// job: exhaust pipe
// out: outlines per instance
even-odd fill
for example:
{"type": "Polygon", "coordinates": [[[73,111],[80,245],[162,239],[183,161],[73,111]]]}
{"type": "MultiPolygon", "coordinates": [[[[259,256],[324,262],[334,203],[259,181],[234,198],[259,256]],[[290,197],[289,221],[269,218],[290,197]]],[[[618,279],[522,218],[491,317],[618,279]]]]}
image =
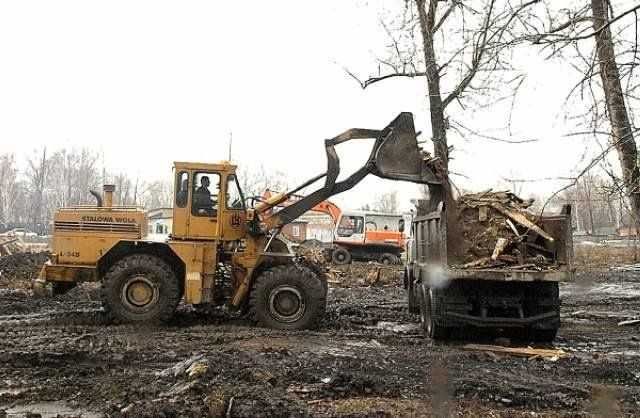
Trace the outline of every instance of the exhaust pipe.
{"type": "Polygon", "coordinates": [[[111,184],[105,184],[103,187],[104,205],[105,207],[110,208],[113,206],[113,193],[115,190],[115,185],[111,184]]]}
{"type": "Polygon", "coordinates": [[[96,200],[96,206],[98,207],[102,207],[103,205],[103,201],[102,197],[99,193],[94,190],[89,190],[90,194],[94,196],[96,200]]]}

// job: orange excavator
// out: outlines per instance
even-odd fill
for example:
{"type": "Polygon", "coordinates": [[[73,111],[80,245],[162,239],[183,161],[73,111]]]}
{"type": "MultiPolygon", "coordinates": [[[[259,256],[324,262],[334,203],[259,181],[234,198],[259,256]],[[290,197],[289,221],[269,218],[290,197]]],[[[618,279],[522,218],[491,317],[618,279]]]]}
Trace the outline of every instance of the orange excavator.
{"type": "MultiPolygon", "coordinates": [[[[325,200],[312,207],[310,211],[328,214],[332,219],[334,224],[332,246],[326,249],[326,255],[332,262],[339,265],[348,264],[353,260],[364,261],[377,261],[384,264],[399,264],[401,255],[405,249],[406,243],[404,233],[404,219],[401,215],[380,213],[369,211],[343,211],[333,202],[325,200]]],[[[304,197],[297,195],[291,195],[288,199],[277,206],[286,208],[304,197]]],[[[268,189],[262,194],[262,199],[267,200],[279,193],[268,189]]]]}

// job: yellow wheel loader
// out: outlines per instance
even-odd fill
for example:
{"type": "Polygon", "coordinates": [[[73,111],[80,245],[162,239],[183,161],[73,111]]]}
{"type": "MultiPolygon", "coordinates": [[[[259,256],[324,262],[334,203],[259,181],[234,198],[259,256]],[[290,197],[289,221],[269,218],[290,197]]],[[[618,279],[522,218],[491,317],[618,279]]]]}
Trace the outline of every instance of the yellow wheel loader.
{"type": "Polygon", "coordinates": [[[277,236],[281,228],[327,198],[352,188],[368,174],[388,178],[438,186],[441,182],[432,166],[434,160],[418,148],[412,113],[402,113],[382,130],[352,129],[325,141],[328,170],[289,192],[276,195],[267,200],[244,196],[236,176],[236,166],[228,162],[212,164],[181,162],[174,163],[175,186],[171,235],[164,243],[146,240],[147,222],[146,213],[139,207],[113,205],[114,186],[105,185],[102,195],[92,191],[98,203],[94,206],[73,206],[59,209],[54,216],[52,254],[48,263],[43,267],[35,285],[36,290],[52,289],[53,293],[63,293],[82,281],[100,281],[104,310],[117,322],[156,322],[169,320],[180,300],[198,306],[223,306],[249,312],[258,325],[282,329],[301,329],[314,327],[322,317],[325,309],[327,285],[321,268],[292,254],[277,236]],[[375,138],[373,149],[366,164],[343,181],[337,182],[340,163],[334,146],[358,138],[375,138]],[[274,214],[271,209],[302,189],[323,179],[325,183],[315,191],[274,214]]]}

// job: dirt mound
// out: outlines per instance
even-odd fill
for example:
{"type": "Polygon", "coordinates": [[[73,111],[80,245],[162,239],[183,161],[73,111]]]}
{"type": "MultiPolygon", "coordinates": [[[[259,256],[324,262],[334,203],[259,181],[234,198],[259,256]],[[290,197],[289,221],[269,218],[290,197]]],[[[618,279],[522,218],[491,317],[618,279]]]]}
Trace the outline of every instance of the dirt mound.
{"type": "Polygon", "coordinates": [[[32,280],[36,277],[43,265],[48,259],[50,254],[47,252],[42,252],[38,253],[17,253],[10,255],[0,257],[0,286],[5,287],[26,288],[30,288],[32,280]]]}
{"type": "Polygon", "coordinates": [[[333,287],[343,287],[347,288],[352,287],[381,286],[396,286],[400,284],[402,280],[401,273],[402,275],[403,265],[383,265],[376,262],[355,262],[345,265],[333,265],[325,255],[324,248],[315,246],[299,246],[296,250],[297,255],[318,266],[326,273],[329,284],[333,287]]]}
{"type": "Polygon", "coordinates": [[[384,265],[374,262],[352,262],[350,265],[332,266],[330,270],[330,284],[334,287],[365,287],[372,286],[376,287],[393,286],[399,286],[402,281],[402,276],[403,266],[399,265],[384,265]]]}

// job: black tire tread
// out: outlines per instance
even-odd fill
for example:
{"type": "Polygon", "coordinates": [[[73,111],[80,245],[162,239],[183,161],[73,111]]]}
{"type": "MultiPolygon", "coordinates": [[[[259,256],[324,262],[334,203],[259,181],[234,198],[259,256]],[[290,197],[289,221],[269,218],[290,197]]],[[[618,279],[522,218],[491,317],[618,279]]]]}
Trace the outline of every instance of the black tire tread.
{"type": "Polygon", "coordinates": [[[164,301],[160,300],[161,306],[158,313],[153,317],[143,319],[146,322],[166,322],[172,317],[181,297],[181,290],[177,279],[174,272],[168,264],[158,257],[146,254],[132,254],[121,259],[111,266],[102,280],[100,294],[104,311],[109,318],[116,322],[128,322],[137,321],[127,315],[122,306],[116,303],[110,303],[109,300],[119,300],[119,295],[114,295],[113,292],[119,290],[113,287],[117,287],[117,281],[121,275],[125,274],[127,270],[133,267],[138,267],[155,268],[161,275],[162,284],[167,286],[165,293],[166,297],[164,301]]]}
{"type": "Polygon", "coordinates": [[[447,289],[441,289],[433,288],[432,292],[434,296],[434,300],[432,303],[432,313],[433,323],[431,339],[440,340],[448,339],[451,334],[451,328],[442,325],[444,306],[443,308],[441,301],[442,302],[441,298],[446,290],[447,289]]]}
{"type": "Polygon", "coordinates": [[[323,281],[312,269],[294,264],[290,264],[272,267],[264,271],[254,280],[249,299],[249,317],[260,326],[270,328],[291,330],[308,329],[316,328],[324,316],[326,305],[327,288],[323,281]],[[306,305],[307,311],[301,319],[293,323],[281,323],[269,315],[267,303],[262,298],[269,293],[269,287],[275,283],[279,284],[288,280],[292,282],[299,281],[303,288],[303,292],[308,298],[306,305]]]}

